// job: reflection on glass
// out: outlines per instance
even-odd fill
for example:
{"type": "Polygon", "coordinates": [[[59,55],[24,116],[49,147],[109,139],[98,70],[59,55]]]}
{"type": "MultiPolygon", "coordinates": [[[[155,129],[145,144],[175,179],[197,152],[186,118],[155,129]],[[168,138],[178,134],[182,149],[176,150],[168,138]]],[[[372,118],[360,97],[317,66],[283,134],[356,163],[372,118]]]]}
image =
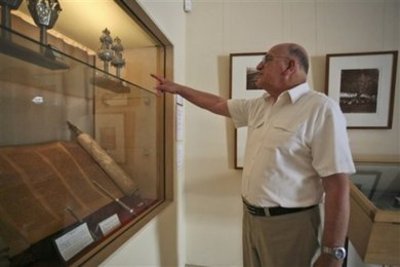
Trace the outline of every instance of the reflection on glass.
{"type": "Polygon", "coordinates": [[[143,215],[164,200],[163,175],[164,171],[163,154],[163,106],[153,91],[132,83],[130,75],[126,81],[94,67],[96,56],[64,43],[64,52],[48,47],[58,58],[49,58],[41,52],[42,44],[5,28],[13,41],[0,39],[0,249],[7,252],[5,257],[10,259],[12,265],[23,266],[38,263],[45,263],[51,266],[74,262],[81,256],[97,246],[124,226],[135,223],[143,215]],[[20,49],[6,49],[10,45],[20,49]],[[69,54],[79,54],[78,59],[69,54]]]}
{"type": "Polygon", "coordinates": [[[369,198],[376,207],[383,210],[396,210],[400,211],[400,163],[360,163],[356,164],[357,172],[351,176],[351,180],[362,193],[369,198]]]}

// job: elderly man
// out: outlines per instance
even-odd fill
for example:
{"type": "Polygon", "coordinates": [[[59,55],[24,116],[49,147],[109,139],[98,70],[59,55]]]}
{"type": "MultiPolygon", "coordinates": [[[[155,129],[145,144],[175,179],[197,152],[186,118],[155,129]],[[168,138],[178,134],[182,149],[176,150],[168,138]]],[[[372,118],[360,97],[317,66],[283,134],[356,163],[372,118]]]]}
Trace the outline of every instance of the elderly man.
{"type": "Polygon", "coordinates": [[[259,88],[263,88],[266,92],[262,97],[251,99],[224,99],[218,96],[177,84],[158,76],[152,75],[158,82],[156,89],[161,92],[166,92],[180,95],[195,105],[217,114],[232,118],[236,127],[248,126],[248,133],[242,180],[243,216],[243,259],[245,267],[269,266],[274,267],[304,267],[312,265],[316,267],[339,267],[346,255],[344,246],[349,217],[349,174],[355,171],[348,142],[345,119],[337,104],[325,95],[310,89],[306,81],[309,65],[308,57],[304,48],[297,44],[285,43],[271,47],[257,67],[258,72],[256,83],[259,88]],[[318,232],[320,221],[318,204],[324,202],[324,221],[320,252],[314,263],[311,262],[319,247],[318,232]]]}

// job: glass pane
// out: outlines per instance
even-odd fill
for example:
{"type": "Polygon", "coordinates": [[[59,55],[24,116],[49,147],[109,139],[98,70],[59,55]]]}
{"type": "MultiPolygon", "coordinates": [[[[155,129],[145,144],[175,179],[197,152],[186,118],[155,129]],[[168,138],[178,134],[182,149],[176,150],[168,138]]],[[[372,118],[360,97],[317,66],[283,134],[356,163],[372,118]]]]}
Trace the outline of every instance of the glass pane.
{"type": "Polygon", "coordinates": [[[351,180],[358,189],[379,209],[398,211],[400,210],[400,163],[389,163],[371,162],[369,163],[356,163],[357,172],[351,176],[351,180]]]}
{"type": "MultiPolygon", "coordinates": [[[[163,50],[158,46],[131,48],[126,50],[126,64],[119,75],[106,72],[96,55],[83,50],[78,46],[70,45],[63,39],[57,39],[57,45],[45,46],[16,32],[3,28],[0,40],[0,242],[1,249],[6,248],[13,265],[27,265],[35,263],[48,263],[58,265],[62,262],[72,262],[90,250],[95,248],[125,225],[135,223],[147,212],[164,200],[164,165],[163,161],[164,147],[164,103],[150,87],[149,73],[156,72],[160,68],[163,50]],[[140,57],[149,59],[146,65],[137,62],[140,57]]],[[[32,26],[24,26],[32,30],[32,26]]]]}

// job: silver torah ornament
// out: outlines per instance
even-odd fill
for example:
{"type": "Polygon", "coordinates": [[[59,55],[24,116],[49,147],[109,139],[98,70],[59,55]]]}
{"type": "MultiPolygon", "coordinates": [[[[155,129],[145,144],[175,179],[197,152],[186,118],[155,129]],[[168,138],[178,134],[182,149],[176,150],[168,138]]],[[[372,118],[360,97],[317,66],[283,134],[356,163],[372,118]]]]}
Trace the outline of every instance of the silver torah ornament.
{"type": "MultiPolygon", "coordinates": [[[[11,29],[11,10],[14,9],[18,9],[22,1],[23,0],[0,0],[1,12],[1,26],[5,28],[11,29]]],[[[10,33],[4,30],[1,30],[1,37],[5,38],[6,39],[10,39],[10,33]]]]}
{"type": "Polygon", "coordinates": [[[113,56],[113,51],[111,47],[113,41],[111,36],[110,35],[110,31],[106,28],[105,28],[102,33],[100,37],[101,47],[98,51],[97,54],[99,57],[104,63],[104,70],[105,72],[109,72],[109,62],[112,60],[113,56]]]}
{"type": "Polygon", "coordinates": [[[0,0],[1,12],[1,25],[4,27],[11,28],[10,26],[11,22],[11,18],[10,13],[11,9],[18,9],[22,1],[23,0],[0,0]]]}
{"type": "Polygon", "coordinates": [[[117,37],[116,37],[112,46],[112,51],[113,49],[114,53],[111,63],[112,67],[113,65],[116,69],[116,75],[119,79],[121,74],[120,72],[121,68],[125,65],[125,59],[123,59],[122,52],[124,49],[121,43],[121,40],[117,37]]]}
{"type": "Polygon", "coordinates": [[[27,0],[28,4],[28,8],[31,15],[35,23],[40,29],[40,41],[42,45],[47,45],[47,30],[53,28],[58,18],[59,14],[62,10],[58,0],[27,0]]]}

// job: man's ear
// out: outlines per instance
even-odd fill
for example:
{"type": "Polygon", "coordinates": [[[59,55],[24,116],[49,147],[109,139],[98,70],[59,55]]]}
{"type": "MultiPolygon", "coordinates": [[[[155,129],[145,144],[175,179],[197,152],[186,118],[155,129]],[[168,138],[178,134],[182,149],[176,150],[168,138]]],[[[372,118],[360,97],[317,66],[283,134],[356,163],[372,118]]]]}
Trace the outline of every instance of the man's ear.
{"type": "Polygon", "coordinates": [[[295,60],[289,60],[286,68],[284,71],[285,76],[286,75],[289,75],[295,72],[296,68],[296,64],[295,60]]]}
{"type": "Polygon", "coordinates": [[[294,60],[289,60],[289,61],[287,69],[293,71],[295,70],[296,65],[296,61],[294,60]]]}

